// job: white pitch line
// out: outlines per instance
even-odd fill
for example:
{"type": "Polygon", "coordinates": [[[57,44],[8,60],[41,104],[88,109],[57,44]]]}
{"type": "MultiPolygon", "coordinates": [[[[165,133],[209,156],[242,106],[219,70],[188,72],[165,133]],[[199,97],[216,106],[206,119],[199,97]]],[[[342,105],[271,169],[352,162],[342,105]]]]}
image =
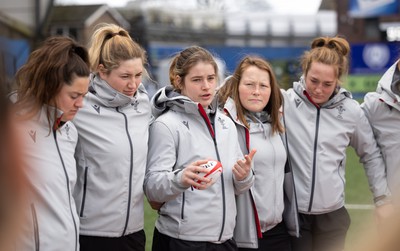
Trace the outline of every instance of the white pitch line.
{"type": "Polygon", "coordinates": [[[371,210],[375,208],[375,206],[370,204],[347,204],[345,205],[346,209],[363,210],[371,210]]]}

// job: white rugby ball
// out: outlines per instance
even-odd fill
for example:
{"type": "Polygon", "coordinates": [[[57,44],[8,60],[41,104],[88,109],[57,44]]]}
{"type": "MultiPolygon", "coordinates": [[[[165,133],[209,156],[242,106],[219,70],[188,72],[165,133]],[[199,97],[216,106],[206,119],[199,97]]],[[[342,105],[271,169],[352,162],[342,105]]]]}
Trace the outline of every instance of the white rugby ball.
{"type": "MultiPolygon", "coordinates": [[[[219,161],[211,160],[206,163],[199,166],[201,166],[209,170],[207,173],[201,172],[198,173],[199,176],[212,179],[210,180],[212,181],[208,184],[211,185],[213,184],[217,181],[221,174],[223,170],[222,164],[219,161]]],[[[200,184],[204,184],[204,182],[197,180],[196,182],[200,184]]]]}

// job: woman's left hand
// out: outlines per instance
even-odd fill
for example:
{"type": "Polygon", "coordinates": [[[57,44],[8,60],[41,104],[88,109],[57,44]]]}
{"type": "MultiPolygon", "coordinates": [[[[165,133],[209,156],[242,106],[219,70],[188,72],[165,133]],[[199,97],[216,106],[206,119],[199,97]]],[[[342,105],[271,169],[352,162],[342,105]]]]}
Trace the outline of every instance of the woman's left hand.
{"type": "Polygon", "coordinates": [[[241,159],[237,161],[233,168],[233,173],[235,176],[236,180],[240,181],[245,179],[248,176],[251,169],[251,166],[252,160],[256,152],[255,148],[254,150],[253,148],[249,154],[244,156],[244,159],[241,159]]]}

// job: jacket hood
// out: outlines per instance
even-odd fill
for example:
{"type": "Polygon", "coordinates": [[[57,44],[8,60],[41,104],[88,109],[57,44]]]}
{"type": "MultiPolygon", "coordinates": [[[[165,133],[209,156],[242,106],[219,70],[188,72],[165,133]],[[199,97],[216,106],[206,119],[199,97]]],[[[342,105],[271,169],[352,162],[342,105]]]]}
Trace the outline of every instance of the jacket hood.
{"type": "MultiPolygon", "coordinates": [[[[187,113],[198,114],[198,111],[200,104],[191,100],[191,99],[183,95],[178,92],[171,86],[167,86],[158,90],[154,95],[151,101],[152,108],[152,112],[154,117],[158,117],[165,112],[170,109],[177,111],[183,112],[187,113]]],[[[215,97],[207,112],[215,112],[217,101],[215,97]]]]}
{"type": "Polygon", "coordinates": [[[400,71],[397,65],[400,62],[398,61],[390,67],[384,74],[381,78],[378,83],[377,90],[378,93],[386,92],[392,99],[397,100],[397,102],[400,102],[400,71]]]}
{"type": "MultiPolygon", "coordinates": [[[[342,87],[339,87],[339,88],[336,94],[332,97],[325,103],[320,107],[325,108],[331,108],[335,107],[341,103],[344,99],[348,98],[352,98],[352,97],[351,93],[342,87]]],[[[296,93],[304,100],[307,102],[311,102],[310,101],[306,95],[305,95],[307,92],[305,88],[305,84],[304,75],[303,75],[298,82],[294,82],[293,84],[293,88],[296,93]]]]}
{"type": "MultiPolygon", "coordinates": [[[[90,82],[89,91],[100,98],[100,102],[102,102],[105,106],[110,107],[118,107],[127,105],[133,102],[135,98],[136,94],[132,97],[126,95],[116,90],[110,86],[107,82],[103,80],[96,74],[92,74],[90,78],[90,82]]],[[[138,87],[137,91],[143,92],[147,92],[146,91],[142,83],[138,87]]]]}

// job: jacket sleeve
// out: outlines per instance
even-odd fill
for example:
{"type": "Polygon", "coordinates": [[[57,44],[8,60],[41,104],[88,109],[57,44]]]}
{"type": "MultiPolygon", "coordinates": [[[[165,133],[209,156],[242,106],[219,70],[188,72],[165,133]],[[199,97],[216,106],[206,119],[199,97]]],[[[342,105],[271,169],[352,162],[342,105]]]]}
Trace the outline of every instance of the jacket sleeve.
{"type": "Polygon", "coordinates": [[[149,145],[146,173],[144,183],[144,192],[148,199],[148,200],[158,202],[165,202],[175,198],[177,196],[186,190],[188,188],[181,185],[181,169],[173,170],[176,162],[176,143],[170,130],[163,122],[156,121],[150,126],[149,145]]]}
{"type": "Polygon", "coordinates": [[[388,188],[386,177],[386,171],[383,159],[381,153],[374,137],[372,129],[367,118],[361,108],[357,105],[356,125],[353,137],[351,138],[350,145],[355,149],[357,154],[360,158],[360,162],[364,165],[364,167],[368,180],[369,185],[375,199],[376,199],[382,196],[389,196],[390,192],[388,188]]]}

